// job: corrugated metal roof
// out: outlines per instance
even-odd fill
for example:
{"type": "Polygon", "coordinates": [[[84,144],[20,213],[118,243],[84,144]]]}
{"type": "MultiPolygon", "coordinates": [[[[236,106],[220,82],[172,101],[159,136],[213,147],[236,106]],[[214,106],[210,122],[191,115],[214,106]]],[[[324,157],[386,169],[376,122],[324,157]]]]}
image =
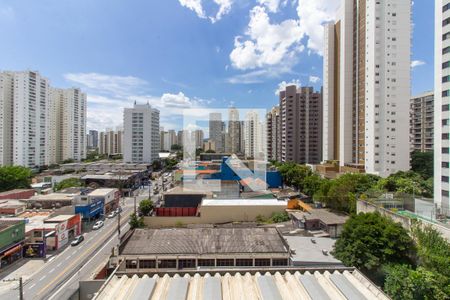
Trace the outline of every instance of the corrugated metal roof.
{"type": "Polygon", "coordinates": [[[196,274],[192,276],[187,274],[182,277],[178,274],[173,277],[166,275],[162,276],[155,275],[150,279],[146,274],[141,278],[124,276],[120,278],[114,275],[104,285],[94,299],[99,300],[129,299],[164,300],[221,300],[233,300],[237,299],[254,300],[265,300],[330,299],[336,300],[343,299],[357,300],[362,299],[379,299],[386,300],[390,299],[356,270],[352,272],[346,271],[342,272],[334,271],[332,275],[328,270],[322,274],[317,271],[313,273],[307,272],[301,274],[297,271],[272,274],[268,273],[251,275],[250,273],[232,275],[228,272],[224,275],[216,274],[212,277],[209,273],[203,276],[196,274]]]}
{"type": "Polygon", "coordinates": [[[287,253],[288,251],[284,244],[283,239],[279,234],[275,228],[255,228],[184,228],[162,229],[136,229],[125,245],[122,251],[121,255],[143,255],[166,254],[193,254],[230,253],[287,253]]]}

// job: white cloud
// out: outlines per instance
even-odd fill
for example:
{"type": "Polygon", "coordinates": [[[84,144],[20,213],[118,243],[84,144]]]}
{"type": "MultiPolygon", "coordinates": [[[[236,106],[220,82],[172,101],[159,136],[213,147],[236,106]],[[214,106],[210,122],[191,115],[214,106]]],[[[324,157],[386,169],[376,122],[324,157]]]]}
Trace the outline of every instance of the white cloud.
{"type": "Polygon", "coordinates": [[[419,66],[425,65],[426,63],[424,61],[420,60],[413,60],[411,63],[411,68],[413,68],[413,69],[419,66]]]}
{"type": "Polygon", "coordinates": [[[266,79],[270,79],[277,78],[281,76],[281,74],[291,73],[290,65],[284,64],[274,67],[268,67],[263,69],[253,70],[246,73],[235,75],[227,79],[227,82],[233,84],[250,84],[261,83],[265,81],[266,79]]]}
{"type": "Polygon", "coordinates": [[[206,16],[202,6],[201,0],[179,0],[180,4],[185,7],[193,11],[197,14],[198,17],[202,18],[206,18],[206,16]]]}
{"type": "Polygon", "coordinates": [[[0,21],[2,20],[7,21],[11,21],[15,19],[15,13],[14,9],[10,6],[2,6],[4,7],[0,7],[0,21]]]}
{"type": "Polygon", "coordinates": [[[275,13],[278,11],[280,3],[281,0],[258,0],[258,3],[265,6],[271,12],[275,13]]]}
{"type": "Polygon", "coordinates": [[[322,54],[323,46],[323,41],[324,31],[323,27],[324,23],[329,22],[334,20],[341,1],[337,0],[298,0],[297,12],[300,19],[300,26],[302,34],[308,36],[308,40],[307,45],[308,49],[320,55],[322,54]]]}
{"type": "MultiPolygon", "coordinates": [[[[203,18],[204,19],[208,18],[212,23],[219,21],[222,17],[230,12],[232,5],[233,0],[213,0],[216,5],[218,6],[218,10],[216,14],[208,16],[203,7],[202,0],[179,0],[179,2],[182,6],[187,8],[195,12],[199,18],[203,18]]],[[[212,0],[207,0],[210,1],[212,0]]]]}
{"type": "Polygon", "coordinates": [[[214,0],[214,1],[219,7],[219,9],[215,17],[210,17],[211,22],[214,23],[220,20],[222,17],[230,12],[232,5],[232,0],[214,0]]]}
{"type": "Polygon", "coordinates": [[[107,128],[114,128],[123,124],[123,109],[126,107],[131,107],[135,101],[138,103],[148,103],[152,106],[160,110],[161,124],[170,125],[169,129],[175,128],[176,124],[181,127],[180,119],[185,108],[202,108],[211,101],[195,98],[189,98],[181,92],[177,94],[164,93],[161,97],[147,94],[148,84],[145,80],[136,77],[128,76],[127,77],[94,73],[80,73],[78,74],[65,74],[64,78],[71,83],[77,84],[87,95],[88,108],[87,111],[87,125],[88,129],[104,130],[107,128]]]}
{"type": "Polygon", "coordinates": [[[293,79],[289,82],[283,81],[279,83],[277,89],[275,91],[275,95],[278,95],[280,91],[281,91],[285,90],[287,86],[293,85],[297,85],[295,86],[300,87],[301,85],[301,83],[299,79],[293,79]]]}
{"type": "Polygon", "coordinates": [[[96,73],[69,73],[64,75],[65,79],[70,82],[87,88],[93,90],[120,95],[128,95],[129,93],[138,89],[143,90],[148,83],[144,80],[131,76],[115,76],[96,73]]]}
{"type": "Polygon", "coordinates": [[[317,83],[321,80],[320,77],[314,76],[309,76],[309,82],[313,83],[317,83]]]}
{"type": "Polygon", "coordinates": [[[299,43],[304,35],[300,27],[299,21],[290,19],[284,21],[278,24],[272,24],[264,6],[255,6],[250,12],[250,19],[247,31],[245,37],[239,36],[235,37],[234,48],[230,54],[230,59],[234,68],[243,70],[268,67],[278,65],[284,60],[294,58],[295,55],[303,49],[299,43]]]}

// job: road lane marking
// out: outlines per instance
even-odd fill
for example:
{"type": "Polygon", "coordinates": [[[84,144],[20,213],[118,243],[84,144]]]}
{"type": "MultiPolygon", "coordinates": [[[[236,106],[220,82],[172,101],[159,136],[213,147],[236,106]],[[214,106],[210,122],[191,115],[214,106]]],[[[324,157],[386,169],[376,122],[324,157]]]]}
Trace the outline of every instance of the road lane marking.
{"type": "MultiPolygon", "coordinates": [[[[74,259],[72,263],[66,267],[63,271],[58,274],[60,276],[55,276],[48,284],[41,289],[39,291],[36,295],[40,295],[56,282],[56,281],[60,279],[62,274],[66,273],[76,265],[76,263],[79,263],[80,259],[83,259],[83,255],[79,255],[78,259],[74,259]]],[[[97,247],[99,243],[104,242],[106,241],[103,241],[99,240],[98,242],[93,244],[90,248],[83,252],[83,254],[85,253],[89,254],[90,253],[97,247]]],[[[128,219],[129,215],[126,216],[125,215],[121,224],[121,229],[126,226],[128,222],[127,217],[128,219]]],[[[116,229],[115,227],[112,227],[105,236],[111,235],[116,229]]],[[[110,240],[114,238],[115,238],[115,236],[111,236],[110,240]]],[[[104,247],[109,243],[109,239],[108,242],[102,247],[104,247]]]]}
{"type": "Polygon", "coordinates": [[[59,267],[60,267],[62,263],[61,262],[56,266],[59,267]]]}
{"type": "Polygon", "coordinates": [[[29,285],[28,289],[32,289],[36,284],[34,284],[30,286],[29,285]]]}
{"type": "Polygon", "coordinates": [[[53,273],[55,269],[56,268],[54,268],[50,270],[50,273],[53,273]]]}

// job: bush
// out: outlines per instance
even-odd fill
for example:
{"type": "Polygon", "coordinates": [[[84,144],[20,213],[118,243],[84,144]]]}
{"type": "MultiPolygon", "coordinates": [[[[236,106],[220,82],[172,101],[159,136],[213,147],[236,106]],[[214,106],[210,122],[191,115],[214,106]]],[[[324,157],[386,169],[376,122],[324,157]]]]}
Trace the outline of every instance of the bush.
{"type": "Polygon", "coordinates": [[[58,191],[66,188],[75,187],[83,187],[84,185],[84,183],[78,178],[69,178],[64,180],[63,180],[55,185],[55,191],[58,191]]]}
{"type": "Polygon", "coordinates": [[[398,223],[396,223],[390,219],[382,216],[378,213],[361,213],[351,217],[344,225],[340,238],[336,242],[334,248],[334,256],[348,266],[354,266],[363,270],[376,271],[382,264],[409,262],[409,256],[414,248],[411,238],[406,230],[398,223]]]}
{"type": "Polygon", "coordinates": [[[144,199],[146,200],[142,200],[139,204],[139,210],[144,216],[148,216],[153,209],[154,207],[153,201],[152,201],[149,199],[144,199]]]}
{"type": "Polygon", "coordinates": [[[136,217],[138,216],[134,213],[133,212],[130,216],[129,225],[130,223],[130,228],[133,229],[137,228],[141,228],[145,227],[145,223],[144,222],[143,217],[136,217]]]}
{"type": "Polygon", "coordinates": [[[30,188],[31,178],[32,174],[30,169],[20,166],[4,166],[0,168],[0,192],[21,188],[30,188]]]}

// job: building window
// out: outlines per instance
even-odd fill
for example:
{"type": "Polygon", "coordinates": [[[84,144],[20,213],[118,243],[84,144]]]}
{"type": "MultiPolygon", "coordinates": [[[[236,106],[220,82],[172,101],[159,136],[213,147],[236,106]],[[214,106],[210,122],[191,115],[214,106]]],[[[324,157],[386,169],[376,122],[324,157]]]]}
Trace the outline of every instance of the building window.
{"type": "Polygon", "coordinates": [[[224,266],[234,266],[234,259],[217,259],[217,267],[224,266]]]}
{"type": "Polygon", "coordinates": [[[442,12],[445,12],[450,9],[450,3],[449,3],[445,5],[444,5],[442,9],[442,12]]]}
{"type": "Polygon", "coordinates": [[[448,47],[447,47],[442,50],[442,54],[445,54],[450,53],[450,46],[448,47]]]}
{"type": "Polygon", "coordinates": [[[272,259],[272,266],[287,266],[288,264],[288,260],[286,259],[272,259]]]}
{"type": "Polygon", "coordinates": [[[255,259],[255,266],[270,266],[270,259],[255,259]]]}
{"type": "Polygon", "coordinates": [[[154,260],[140,260],[139,263],[139,268],[146,269],[151,269],[156,268],[156,261],[154,260]]]}
{"type": "Polygon", "coordinates": [[[442,162],[441,165],[442,168],[449,168],[450,164],[449,162],[442,162]]]}
{"type": "Polygon", "coordinates": [[[215,265],[215,260],[213,259],[199,259],[198,262],[198,266],[201,267],[214,267],[215,265]]]}
{"type": "Polygon", "coordinates": [[[178,268],[180,269],[189,268],[195,268],[196,266],[196,264],[195,259],[180,259],[178,264],[178,268]]]}
{"type": "Polygon", "coordinates": [[[136,269],[137,267],[137,260],[126,260],[126,268],[129,269],[136,269]]]}
{"type": "Polygon", "coordinates": [[[446,18],[446,19],[442,21],[442,25],[443,27],[449,24],[450,24],[450,18],[446,18]]]}
{"type": "Polygon", "coordinates": [[[449,180],[449,177],[447,176],[441,176],[441,181],[443,182],[447,182],[448,184],[449,180]]]}
{"type": "Polygon", "coordinates": [[[443,155],[444,154],[448,154],[449,152],[449,148],[447,147],[443,147],[442,150],[443,155]]]}
{"type": "Polygon", "coordinates": [[[441,195],[445,197],[449,197],[449,191],[445,190],[442,190],[442,194],[441,195]]]}
{"type": "Polygon", "coordinates": [[[176,260],[161,260],[159,263],[159,268],[176,268],[176,260]]]}
{"type": "Polygon", "coordinates": [[[443,133],[442,135],[442,139],[445,140],[449,140],[449,133],[443,133]]]}
{"type": "Polygon", "coordinates": [[[236,266],[253,266],[253,259],[236,259],[236,266]]]}
{"type": "Polygon", "coordinates": [[[442,64],[442,69],[446,69],[446,68],[450,67],[450,61],[448,61],[443,63],[442,64]]]}

